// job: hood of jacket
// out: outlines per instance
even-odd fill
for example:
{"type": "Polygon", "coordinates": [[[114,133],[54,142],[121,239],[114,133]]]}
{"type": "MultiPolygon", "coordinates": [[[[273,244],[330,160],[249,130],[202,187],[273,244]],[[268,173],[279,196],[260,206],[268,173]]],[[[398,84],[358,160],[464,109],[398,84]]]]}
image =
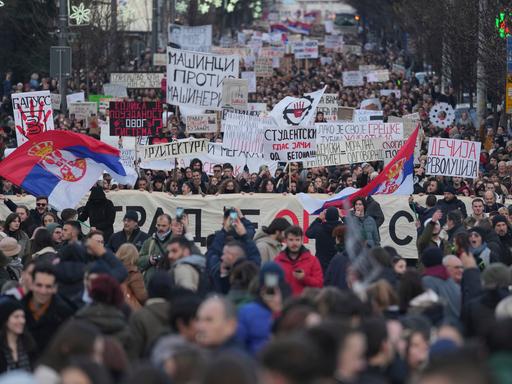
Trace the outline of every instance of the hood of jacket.
{"type": "Polygon", "coordinates": [[[281,243],[262,231],[260,231],[255,235],[254,240],[257,243],[264,243],[270,245],[271,247],[281,249],[281,243]]]}
{"type": "Polygon", "coordinates": [[[96,186],[91,189],[90,197],[89,195],[89,200],[105,200],[106,198],[106,196],[104,190],[100,186],[96,186]]]}
{"type": "Polygon", "coordinates": [[[170,305],[165,299],[157,298],[149,298],[146,302],[144,309],[153,315],[160,323],[164,324],[168,323],[169,319],[169,315],[170,305]]]}
{"type": "Polygon", "coordinates": [[[83,308],[76,314],[76,318],[86,320],[97,326],[102,332],[102,333],[111,335],[122,331],[127,325],[127,321],[122,311],[118,308],[100,303],[94,303],[83,308]]]}
{"type": "Polygon", "coordinates": [[[38,256],[42,255],[46,253],[52,253],[57,254],[57,251],[51,246],[47,246],[49,247],[45,247],[39,251],[34,253],[33,256],[37,257],[38,256]]]}
{"type": "Polygon", "coordinates": [[[204,270],[206,266],[206,258],[200,255],[192,255],[181,258],[174,264],[178,265],[183,264],[187,264],[196,266],[202,270],[204,270]]]}

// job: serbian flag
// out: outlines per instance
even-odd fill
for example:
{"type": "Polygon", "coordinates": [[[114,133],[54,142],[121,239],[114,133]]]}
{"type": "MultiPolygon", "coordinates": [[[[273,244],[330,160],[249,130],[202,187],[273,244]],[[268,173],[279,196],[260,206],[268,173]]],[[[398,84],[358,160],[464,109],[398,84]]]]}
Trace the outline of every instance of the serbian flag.
{"type": "Polygon", "coordinates": [[[274,107],[270,114],[276,124],[283,127],[290,126],[297,126],[306,127],[311,125],[315,115],[317,107],[325,91],[326,87],[322,89],[311,93],[305,94],[299,98],[288,96],[283,99],[277,104],[274,107]]]}
{"type": "Polygon", "coordinates": [[[312,27],[312,24],[308,23],[305,23],[297,21],[290,21],[288,20],[286,24],[285,24],[288,30],[293,33],[301,34],[305,35],[309,35],[312,27]]]}
{"type": "Polygon", "coordinates": [[[378,194],[387,195],[409,195],[413,193],[414,161],[414,151],[419,129],[419,124],[412,134],[397,154],[378,176],[363,188],[359,189],[349,187],[344,189],[337,194],[325,200],[313,198],[307,194],[303,193],[298,194],[299,200],[307,212],[311,214],[318,214],[327,208],[333,206],[339,208],[344,208],[344,202],[351,201],[357,197],[365,197],[378,194]]]}
{"type": "Polygon", "coordinates": [[[35,196],[48,196],[50,204],[59,211],[65,208],[75,208],[82,198],[98,180],[105,170],[120,183],[133,185],[137,177],[133,170],[126,170],[121,163],[119,150],[86,135],[65,131],[51,130],[31,137],[30,141],[26,142],[0,163],[0,175],[35,196]]]}

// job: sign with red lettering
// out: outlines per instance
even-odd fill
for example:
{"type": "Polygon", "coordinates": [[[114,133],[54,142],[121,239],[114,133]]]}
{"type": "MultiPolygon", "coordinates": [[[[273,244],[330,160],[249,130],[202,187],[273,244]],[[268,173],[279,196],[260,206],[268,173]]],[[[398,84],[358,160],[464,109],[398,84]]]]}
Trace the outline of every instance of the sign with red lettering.
{"type": "Polygon", "coordinates": [[[344,140],[357,140],[379,138],[390,141],[391,140],[401,140],[404,138],[403,127],[403,123],[386,123],[375,121],[374,122],[364,123],[340,122],[318,123],[314,125],[317,127],[317,142],[320,143],[330,142],[344,140]]]}
{"type": "Polygon", "coordinates": [[[109,117],[110,135],[115,136],[157,136],[162,128],[162,118],[163,110],[161,102],[147,102],[125,101],[111,101],[109,104],[109,117]]]}
{"type": "Polygon", "coordinates": [[[476,179],[478,177],[481,143],[472,141],[440,138],[429,138],[428,156],[426,166],[426,174],[468,178],[476,179]]]}
{"type": "Polygon", "coordinates": [[[316,156],[316,129],[314,126],[304,127],[295,126],[281,127],[275,126],[265,129],[264,134],[264,156],[273,161],[287,162],[294,161],[308,161],[313,160],[316,156]]]}

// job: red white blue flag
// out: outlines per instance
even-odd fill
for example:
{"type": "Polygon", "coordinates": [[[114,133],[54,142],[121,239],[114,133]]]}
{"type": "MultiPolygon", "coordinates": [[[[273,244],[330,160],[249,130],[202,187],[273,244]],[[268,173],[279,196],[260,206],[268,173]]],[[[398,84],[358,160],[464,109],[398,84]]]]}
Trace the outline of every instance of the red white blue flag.
{"type": "Polygon", "coordinates": [[[398,153],[377,177],[364,187],[360,189],[350,188],[346,188],[337,194],[327,199],[317,199],[303,193],[298,194],[299,199],[305,210],[311,214],[318,214],[329,207],[334,206],[342,209],[347,200],[350,201],[357,197],[365,197],[373,195],[409,195],[413,193],[414,161],[414,150],[419,130],[418,126],[398,153]]]}
{"type": "Polygon", "coordinates": [[[123,184],[133,184],[137,176],[133,170],[126,170],[121,163],[119,150],[86,135],[65,131],[52,130],[36,135],[31,136],[31,140],[19,147],[10,155],[0,163],[0,175],[35,196],[48,196],[50,204],[58,210],[66,208],[74,208],[105,171],[111,174],[114,179],[123,184]]]}

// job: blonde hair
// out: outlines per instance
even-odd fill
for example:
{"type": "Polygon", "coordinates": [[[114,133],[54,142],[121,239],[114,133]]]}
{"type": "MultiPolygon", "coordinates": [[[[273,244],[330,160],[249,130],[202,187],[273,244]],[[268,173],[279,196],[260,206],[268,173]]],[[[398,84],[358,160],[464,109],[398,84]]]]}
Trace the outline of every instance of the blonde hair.
{"type": "Polygon", "coordinates": [[[139,253],[137,249],[133,244],[129,243],[126,243],[121,245],[116,253],[116,257],[124,264],[129,266],[130,265],[135,265],[139,258],[139,253]]]}

